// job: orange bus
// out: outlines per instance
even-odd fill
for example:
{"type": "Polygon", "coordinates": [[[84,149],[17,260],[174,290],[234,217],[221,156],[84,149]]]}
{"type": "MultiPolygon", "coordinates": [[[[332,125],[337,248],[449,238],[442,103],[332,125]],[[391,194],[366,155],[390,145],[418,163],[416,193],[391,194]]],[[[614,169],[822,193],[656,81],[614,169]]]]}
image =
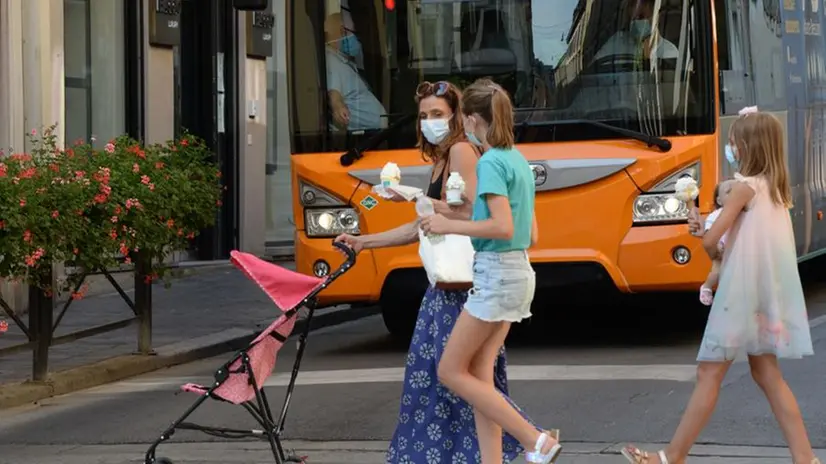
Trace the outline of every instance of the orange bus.
{"type": "MultiPolygon", "coordinates": [[[[535,169],[536,209],[542,239],[530,252],[539,289],[561,287],[578,298],[600,294],[697,291],[711,266],[698,240],[689,235],[686,223],[688,208],[674,197],[674,184],[679,177],[692,174],[700,184],[699,208],[704,215],[712,211],[714,186],[733,172],[722,155],[729,125],[740,109],[754,105],[774,113],[786,124],[796,205],[792,212],[801,260],[816,255],[825,247],[821,208],[826,184],[822,154],[826,99],[826,67],[819,1],[731,0],[293,0],[288,3],[289,71],[296,263],[299,271],[323,276],[338,259],[329,241],[339,233],[364,234],[387,230],[415,218],[413,205],[384,201],[370,191],[388,160],[402,167],[402,184],[425,187],[431,170],[415,146],[416,109],[413,94],[420,81],[448,80],[463,85],[483,76],[493,78],[509,91],[516,107],[516,143],[535,169]],[[341,118],[342,101],[350,118],[341,118]]],[[[427,282],[415,246],[362,252],[356,268],[323,292],[321,304],[378,302],[391,334],[409,335],[427,282]]]]}

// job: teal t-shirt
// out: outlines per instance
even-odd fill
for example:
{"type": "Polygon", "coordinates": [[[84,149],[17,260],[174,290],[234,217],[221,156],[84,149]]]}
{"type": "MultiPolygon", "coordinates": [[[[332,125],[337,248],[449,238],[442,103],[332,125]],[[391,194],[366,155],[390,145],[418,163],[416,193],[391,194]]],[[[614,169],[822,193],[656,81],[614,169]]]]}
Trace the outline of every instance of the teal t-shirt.
{"type": "Polygon", "coordinates": [[[489,219],[491,215],[485,196],[490,195],[504,196],[508,198],[513,218],[514,234],[510,240],[499,240],[472,238],[473,247],[477,251],[486,251],[501,252],[527,249],[530,245],[535,195],[535,180],[529,164],[522,154],[517,149],[503,149],[491,148],[481,157],[477,164],[477,197],[474,203],[472,219],[478,221],[489,219]]]}

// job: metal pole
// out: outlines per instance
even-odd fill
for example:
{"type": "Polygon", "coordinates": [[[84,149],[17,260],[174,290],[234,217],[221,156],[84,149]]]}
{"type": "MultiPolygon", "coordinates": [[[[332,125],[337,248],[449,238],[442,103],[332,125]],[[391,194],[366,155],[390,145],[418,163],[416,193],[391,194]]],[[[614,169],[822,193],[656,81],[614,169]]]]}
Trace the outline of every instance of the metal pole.
{"type": "Polygon", "coordinates": [[[155,354],[152,348],[152,283],[148,279],[151,274],[151,264],[148,259],[139,253],[135,262],[135,270],[134,274],[135,282],[134,286],[135,290],[135,309],[139,320],[138,335],[138,354],[145,355],[155,354]]]}
{"type": "MultiPolygon", "coordinates": [[[[32,370],[32,380],[39,382],[48,380],[49,350],[52,342],[53,312],[53,297],[47,295],[41,288],[29,285],[29,328],[31,335],[33,359],[32,370]]],[[[50,267],[46,274],[41,277],[43,282],[52,282],[52,271],[50,267]]]]}

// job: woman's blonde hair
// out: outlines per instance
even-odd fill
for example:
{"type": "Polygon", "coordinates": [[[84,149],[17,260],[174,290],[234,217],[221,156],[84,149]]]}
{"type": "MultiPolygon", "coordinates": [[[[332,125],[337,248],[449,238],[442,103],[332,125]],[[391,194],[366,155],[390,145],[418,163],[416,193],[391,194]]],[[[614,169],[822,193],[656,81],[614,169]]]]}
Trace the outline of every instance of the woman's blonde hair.
{"type": "Polygon", "coordinates": [[[462,106],[462,111],[465,116],[477,114],[488,124],[489,130],[486,136],[486,142],[492,147],[506,149],[511,148],[514,144],[514,125],[513,106],[507,92],[500,86],[491,80],[484,78],[477,80],[463,91],[462,106]]]}
{"type": "Polygon", "coordinates": [[[417,117],[416,130],[417,146],[421,151],[423,159],[428,162],[436,163],[447,156],[451,147],[457,143],[467,141],[460,113],[460,108],[462,97],[462,93],[453,83],[443,82],[431,83],[427,82],[420,84],[420,90],[415,97],[415,101],[418,106],[423,100],[432,96],[444,100],[453,114],[449,121],[449,133],[441,143],[434,145],[428,142],[424,137],[421,130],[421,116],[417,117]],[[435,92],[436,85],[444,85],[444,92],[440,93],[435,92]]]}
{"type": "Polygon", "coordinates": [[[773,115],[763,112],[756,112],[743,115],[736,119],[730,128],[729,139],[734,141],[736,146],[739,160],[739,171],[744,177],[761,176],[766,178],[771,189],[769,193],[772,200],[777,204],[792,207],[792,197],[782,123],[773,115]]]}

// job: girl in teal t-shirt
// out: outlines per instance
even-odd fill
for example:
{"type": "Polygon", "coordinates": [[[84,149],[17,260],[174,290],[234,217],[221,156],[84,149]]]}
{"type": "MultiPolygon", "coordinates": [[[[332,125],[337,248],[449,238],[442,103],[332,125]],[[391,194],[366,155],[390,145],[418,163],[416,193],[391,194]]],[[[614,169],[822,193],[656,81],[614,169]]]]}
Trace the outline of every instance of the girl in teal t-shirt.
{"type": "Polygon", "coordinates": [[[496,357],[503,345],[511,324],[529,317],[535,288],[535,276],[526,251],[539,238],[534,209],[535,184],[531,168],[522,154],[514,148],[513,123],[513,107],[507,94],[500,86],[484,78],[464,90],[462,101],[464,124],[469,140],[483,149],[484,153],[477,165],[477,189],[471,221],[451,219],[438,215],[422,218],[422,228],[427,233],[467,235],[471,237],[475,251],[473,287],[450,336],[438,368],[439,381],[473,406],[483,463],[501,459],[502,428],[515,437],[525,449],[528,463],[553,463],[561,452],[557,433],[539,430],[510,402],[495,389],[491,375],[496,357]]]}

